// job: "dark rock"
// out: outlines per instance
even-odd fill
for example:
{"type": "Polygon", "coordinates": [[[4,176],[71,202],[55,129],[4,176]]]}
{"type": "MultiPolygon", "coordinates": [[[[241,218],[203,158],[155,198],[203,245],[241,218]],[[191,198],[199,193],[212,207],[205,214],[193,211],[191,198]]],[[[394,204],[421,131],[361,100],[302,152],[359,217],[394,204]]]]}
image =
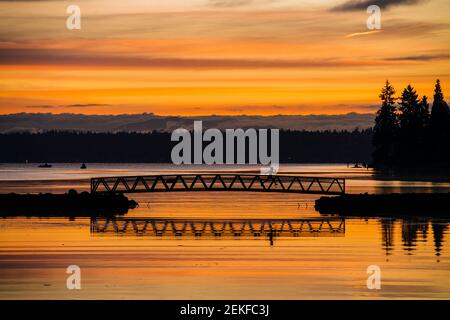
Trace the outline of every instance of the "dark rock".
{"type": "Polygon", "coordinates": [[[450,217],[450,193],[418,193],[396,194],[369,194],[350,194],[334,197],[322,197],[315,201],[315,209],[322,214],[335,214],[347,216],[378,216],[382,217],[409,216],[420,216],[441,217],[446,218],[450,217]]]}
{"type": "Polygon", "coordinates": [[[44,194],[17,194],[13,193],[9,194],[0,194],[0,216],[65,216],[72,217],[81,216],[104,215],[126,214],[128,210],[136,207],[137,203],[122,194],[99,194],[84,192],[79,193],[75,190],[71,189],[66,194],[52,194],[48,193],[44,194]]]}

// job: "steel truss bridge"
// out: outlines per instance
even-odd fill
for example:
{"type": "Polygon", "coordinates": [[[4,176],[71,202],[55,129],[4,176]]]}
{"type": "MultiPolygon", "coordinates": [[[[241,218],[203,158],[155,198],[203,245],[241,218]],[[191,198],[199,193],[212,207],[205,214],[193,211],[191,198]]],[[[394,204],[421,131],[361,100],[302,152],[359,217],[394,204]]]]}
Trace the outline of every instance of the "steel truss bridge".
{"type": "Polygon", "coordinates": [[[97,177],[91,179],[91,193],[127,193],[150,192],[198,191],[244,191],[298,193],[337,195],[345,194],[345,178],[317,177],[308,177],[292,175],[269,175],[247,174],[209,174],[185,174],[163,175],[137,176],[97,177]]]}
{"type": "Polygon", "coordinates": [[[133,235],[178,238],[236,238],[268,238],[272,239],[276,237],[327,236],[344,236],[345,232],[345,220],[341,218],[320,218],[298,219],[256,219],[210,220],[192,219],[188,220],[184,219],[162,219],[133,217],[97,218],[92,217],[91,220],[91,233],[95,234],[114,235],[133,235]]]}

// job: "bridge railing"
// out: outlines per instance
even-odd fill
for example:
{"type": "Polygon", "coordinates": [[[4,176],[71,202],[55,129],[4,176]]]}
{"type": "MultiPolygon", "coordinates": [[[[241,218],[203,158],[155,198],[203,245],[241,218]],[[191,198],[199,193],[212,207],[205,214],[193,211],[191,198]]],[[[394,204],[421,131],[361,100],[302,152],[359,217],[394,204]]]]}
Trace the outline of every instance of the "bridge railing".
{"type": "Polygon", "coordinates": [[[152,192],[185,191],[249,191],[272,192],[308,193],[321,194],[345,194],[345,178],[309,177],[290,175],[266,175],[244,174],[170,174],[168,175],[134,176],[112,177],[99,177],[91,179],[91,193],[98,193],[106,192],[123,193],[152,192]]]}

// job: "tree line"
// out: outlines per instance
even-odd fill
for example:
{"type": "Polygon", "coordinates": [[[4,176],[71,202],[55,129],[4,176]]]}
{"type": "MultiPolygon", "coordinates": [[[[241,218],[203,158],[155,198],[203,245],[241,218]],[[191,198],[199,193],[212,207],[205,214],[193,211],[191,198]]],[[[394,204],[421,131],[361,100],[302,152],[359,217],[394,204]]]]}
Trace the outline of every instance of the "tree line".
{"type": "MultiPolygon", "coordinates": [[[[103,162],[160,163],[171,163],[171,151],[176,142],[171,141],[171,133],[156,131],[148,133],[127,132],[111,133],[103,133],[64,131],[48,131],[40,133],[20,132],[4,134],[0,134],[0,162],[32,162],[36,163],[75,162],[94,162],[99,163],[103,162]]],[[[302,131],[280,130],[280,163],[370,163],[373,148],[371,144],[372,136],[372,129],[344,131],[302,131]]]]}
{"type": "Polygon", "coordinates": [[[390,81],[386,82],[380,93],[381,106],[377,113],[373,130],[373,141],[374,149],[373,156],[374,166],[378,168],[391,169],[426,168],[448,168],[450,164],[450,114],[449,107],[444,98],[440,82],[436,79],[431,113],[427,95],[420,97],[414,87],[410,85],[403,89],[399,97],[394,96],[396,92],[390,81]]]}

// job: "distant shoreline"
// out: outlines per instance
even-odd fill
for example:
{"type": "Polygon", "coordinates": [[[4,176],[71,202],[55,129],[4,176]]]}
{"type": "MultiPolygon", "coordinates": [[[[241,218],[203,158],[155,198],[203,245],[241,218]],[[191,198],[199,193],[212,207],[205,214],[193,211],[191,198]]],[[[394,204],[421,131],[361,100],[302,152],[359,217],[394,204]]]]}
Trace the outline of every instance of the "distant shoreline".
{"type": "Polygon", "coordinates": [[[450,192],[445,193],[406,193],[376,194],[350,194],[334,197],[322,197],[315,201],[315,209],[322,214],[329,214],[342,216],[373,217],[399,217],[408,216],[435,217],[450,218],[450,192]]]}
{"type": "Polygon", "coordinates": [[[376,113],[361,113],[351,112],[349,113],[339,114],[271,115],[198,115],[194,116],[172,115],[159,115],[151,113],[132,114],[104,115],[99,114],[95,115],[68,113],[55,114],[51,113],[30,113],[0,114],[0,133],[27,131],[28,132],[39,132],[51,130],[72,130],[86,132],[150,132],[154,130],[166,132],[170,132],[179,127],[190,129],[194,120],[202,120],[206,129],[212,127],[221,129],[228,128],[275,128],[287,130],[306,130],[310,131],[321,130],[352,130],[356,128],[363,129],[372,128],[376,113]]]}

